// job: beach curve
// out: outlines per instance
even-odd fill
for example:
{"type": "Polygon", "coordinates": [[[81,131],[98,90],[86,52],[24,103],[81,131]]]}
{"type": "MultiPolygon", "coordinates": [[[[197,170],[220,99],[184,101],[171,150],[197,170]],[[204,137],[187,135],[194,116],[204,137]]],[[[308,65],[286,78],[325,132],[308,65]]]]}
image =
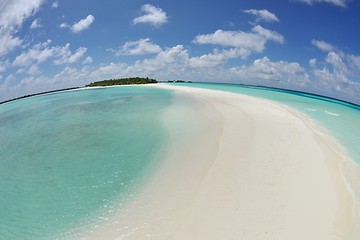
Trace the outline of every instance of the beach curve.
{"type": "Polygon", "coordinates": [[[347,157],[345,152],[318,132],[322,132],[312,121],[295,111],[269,101],[232,93],[162,84],[155,87],[175,90],[175,96],[181,100],[180,106],[168,110],[164,116],[164,123],[169,133],[169,151],[163,165],[134,201],[129,203],[127,207],[85,236],[84,239],[313,239],[347,239],[352,229],[355,201],[352,192],[344,181],[339,163],[347,157]],[[184,119],[184,116],[175,116],[184,113],[190,118],[196,118],[197,124],[187,125],[184,121],[180,123],[173,119],[184,119]],[[179,134],[185,134],[182,139],[179,134]]]}

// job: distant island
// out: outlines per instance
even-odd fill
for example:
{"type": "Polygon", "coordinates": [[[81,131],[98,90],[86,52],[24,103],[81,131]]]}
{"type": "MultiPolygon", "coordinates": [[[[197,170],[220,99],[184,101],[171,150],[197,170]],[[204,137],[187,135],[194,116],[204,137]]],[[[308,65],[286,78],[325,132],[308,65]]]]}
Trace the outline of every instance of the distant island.
{"type": "Polygon", "coordinates": [[[192,83],[192,81],[178,80],[169,80],[166,82],[173,83],[192,83]]]}
{"type": "MultiPolygon", "coordinates": [[[[109,86],[124,85],[128,85],[132,84],[137,85],[143,84],[160,83],[157,80],[146,77],[132,77],[130,78],[126,78],[112,79],[93,82],[84,86],[85,87],[109,86]]],[[[2,104],[22,99],[39,95],[53,93],[65,91],[70,90],[80,89],[83,87],[70,87],[72,88],[68,88],[52,90],[43,92],[35,93],[22,96],[7,100],[3,101],[0,101],[0,104],[2,104]]],[[[178,83],[191,83],[191,81],[177,80],[169,80],[167,81],[163,81],[161,82],[178,83]]]]}
{"type": "Polygon", "coordinates": [[[137,84],[141,84],[158,83],[158,81],[154,79],[151,79],[147,77],[145,78],[135,77],[133,78],[126,78],[116,79],[104,80],[91,83],[85,86],[86,87],[106,86],[123,85],[137,84]]]}

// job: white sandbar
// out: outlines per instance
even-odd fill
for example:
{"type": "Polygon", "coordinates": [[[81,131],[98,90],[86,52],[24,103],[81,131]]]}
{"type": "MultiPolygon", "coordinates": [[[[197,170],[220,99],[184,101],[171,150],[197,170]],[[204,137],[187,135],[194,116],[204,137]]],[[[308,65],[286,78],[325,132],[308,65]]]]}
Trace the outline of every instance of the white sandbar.
{"type": "Polygon", "coordinates": [[[351,177],[344,178],[342,163],[347,157],[344,151],[313,122],[302,114],[273,102],[242,95],[210,90],[160,84],[156,86],[176,90],[174,105],[164,116],[164,123],[169,129],[169,150],[161,167],[133,201],[86,237],[86,239],[159,239],[193,240],[230,239],[262,240],[266,239],[283,240],[315,240],[346,239],[352,230],[356,207],[351,185],[351,177]]]}

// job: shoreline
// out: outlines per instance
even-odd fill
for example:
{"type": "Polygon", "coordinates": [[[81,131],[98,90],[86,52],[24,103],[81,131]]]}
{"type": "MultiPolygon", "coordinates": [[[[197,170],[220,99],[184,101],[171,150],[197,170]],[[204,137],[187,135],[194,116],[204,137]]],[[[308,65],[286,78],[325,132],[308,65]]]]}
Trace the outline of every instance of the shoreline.
{"type": "MultiPolygon", "coordinates": [[[[322,100],[328,101],[328,100],[342,104],[356,109],[360,108],[360,103],[353,102],[346,100],[341,99],[315,93],[307,92],[283,88],[271,87],[267,86],[257,85],[237,84],[233,83],[203,82],[199,82],[186,81],[182,82],[170,82],[171,83],[187,83],[216,84],[220,84],[232,86],[239,86],[258,89],[273,90],[280,91],[287,94],[297,93],[307,96],[305,97],[310,97],[322,100]]],[[[62,89],[58,89],[41,92],[25,95],[13,98],[0,101],[0,105],[25,98],[46,94],[67,91],[80,90],[84,90],[94,88],[102,88],[118,86],[129,86],[150,85],[165,84],[170,83],[166,81],[159,81],[158,83],[136,84],[117,85],[107,86],[99,86],[93,87],[83,86],[71,87],[62,89]]]]}
{"type": "Polygon", "coordinates": [[[140,239],[146,237],[150,239],[318,239],[345,239],[352,230],[356,200],[347,185],[357,181],[345,182],[343,178],[342,161],[348,161],[346,153],[312,121],[299,113],[269,101],[242,95],[210,90],[159,84],[155,86],[174,90],[179,105],[177,109],[169,109],[164,117],[164,124],[169,129],[170,150],[163,165],[134,201],[129,203],[126,209],[113,216],[83,239],[113,239],[117,237],[129,239],[140,239]],[[176,115],[181,112],[195,118],[190,121],[194,126],[176,122],[176,115]]]}
{"type": "MultiPolygon", "coordinates": [[[[349,106],[355,108],[360,108],[360,103],[354,102],[347,100],[333,97],[316,93],[312,92],[306,92],[293,89],[284,88],[272,87],[263,85],[239,84],[235,83],[217,82],[197,82],[195,81],[190,83],[211,84],[217,85],[218,84],[222,85],[237,86],[248,87],[246,88],[262,89],[274,91],[281,91],[282,93],[291,94],[296,93],[309,97],[327,101],[328,100],[349,106]]],[[[161,83],[167,83],[165,82],[158,82],[161,83]]]]}

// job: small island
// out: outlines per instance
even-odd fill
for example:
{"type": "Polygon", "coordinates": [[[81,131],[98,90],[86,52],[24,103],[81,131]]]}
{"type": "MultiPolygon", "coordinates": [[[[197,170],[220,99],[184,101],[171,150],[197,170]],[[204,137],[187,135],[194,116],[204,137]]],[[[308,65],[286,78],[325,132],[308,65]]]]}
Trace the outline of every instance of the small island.
{"type": "Polygon", "coordinates": [[[192,83],[192,81],[178,80],[169,80],[166,82],[173,83],[192,83]]]}
{"type": "Polygon", "coordinates": [[[108,86],[121,85],[139,84],[143,84],[158,83],[158,81],[154,79],[151,79],[147,77],[145,78],[135,77],[133,78],[126,78],[116,79],[104,80],[91,83],[85,86],[86,87],[108,86]]]}

